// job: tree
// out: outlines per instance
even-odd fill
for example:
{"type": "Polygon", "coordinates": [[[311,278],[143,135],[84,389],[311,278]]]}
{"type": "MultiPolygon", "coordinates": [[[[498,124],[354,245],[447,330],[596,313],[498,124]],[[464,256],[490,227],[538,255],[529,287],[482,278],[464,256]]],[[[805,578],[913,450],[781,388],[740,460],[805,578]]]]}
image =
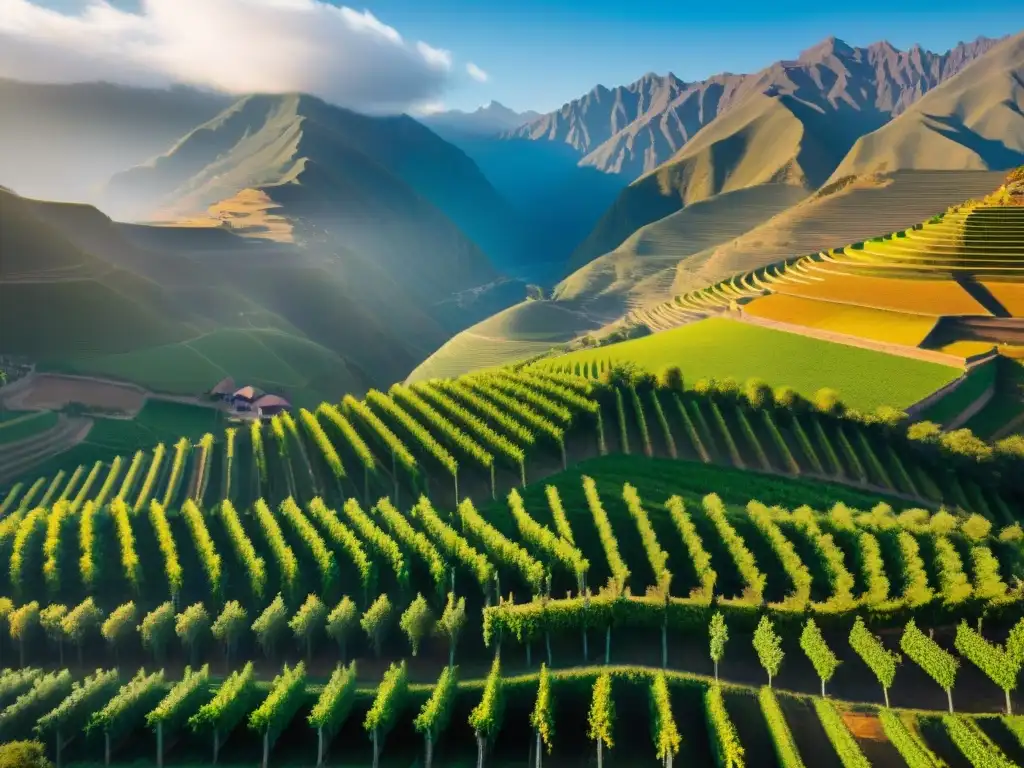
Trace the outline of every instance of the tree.
{"type": "Polygon", "coordinates": [[[710,645],[710,654],[714,664],[714,673],[716,681],[718,680],[718,670],[719,664],[724,655],[725,646],[729,637],[728,628],[721,612],[716,612],[712,617],[709,627],[710,645]]]}
{"type": "Polygon", "coordinates": [[[660,758],[666,768],[672,768],[674,756],[678,754],[682,741],[672,712],[670,695],[665,674],[662,670],[656,675],[650,688],[650,701],[652,734],[656,750],[656,756],[660,758]]]}
{"type": "Polygon", "coordinates": [[[111,612],[101,627],[101,634],[113,651],[116,663],[119,657],[120,647],[126,642],[136,628],[137,612],[135,603],[131,601],[120,606],[111,612]]]}
{"type": "Polygon", "coordinates": [[[613,731],[615,716],[615,707],[612,695],[612,678],[610,672],[603,672],[597,678],[594,685],[591,705],[588,715],[588,737],[597,743],[597,752],[598,768],[603,768],[603,749],[606,745],[611,750],[614,746],[613,731]]]}
{"type": "Polygon", "coordinates": [[[857,617],[849,636],[849,642],[851,647],[863,660],[875,675],[882,687],[886,707],[889,706],[888,690],[892,686],[896,672],[897,667],[901,660],[900,655],[885,648],[881,640],[870,632],[866,627],[861,617],[857,617]]]}
{"type": "Polygon", "coordinates": [[[813,618],[809,618],[806,623],[800,639],[801,647],[814,667],[821,680],[821,696],[825,697],[825,685],[832,677],[841,662],[837,658],[827,644],[813,618]]]}
{"type": "Polygon", "coordinates": [[[282,596],[279,592],[274,599],[253,623],[252,630],[256,634],[257,641],[268,659],[273,655],[278,641],[286,629],[288,620],[287,612],[282,596]]]}
{"type": "Polygon", "coordinates": [[[429,634],[435,625],[433,614],[427,602],[419,592],[416,598],[401,615],[399,625],[408,638],[412,649],[412,655],[417,656],[421,640],[429,634]]]}
{"type": "Polygon", "coordinates": [[[553,738],[555,730],[554,717],[554,702],[551,689],[549,669],[542,661],[538,682],[538,690],[534,708],[531,714],[530,723],[534,729],[536,738],[536,759],[535,768],[542,768],[542,747],[546,747],[548,754],[550,754],[553,746],[553,738]]]}
{"type": "Polygon", "coordinates": [[[961,621],[957,631],[955,646],[960,655],[969,660],[983,672],[1005,692],[1007,715],[1012,715],[1011,691],[1016,689],[1020,666],[1010,653],[1001,646],[989,642],[977,631],[968,626],[965,621],[961,621]]]}
{"type": "Polygon", "coordinates": [[[346,595],[327,616],[326,625],[326,634],[338,644],[342,663],[345,663],[347,640],[355,628],[358,617],[358,610],[355,603],[346,595]]]}
{"type": "Polygon", "coordinates": [[[62,604],[52,604],[42,609],[40,613],[40,624],[47,638],[58,645],[59,659],[59,665],[63,667],[64,663],[63,645],[65,637],[62,622],[68,611],[67,606],[62,604]]]}
{"type": "Polygon", "coordinates": [[[407,664],[403,661],[400,665],[393,663],[385,673],[381,683],[378,687],[374,701],[364,721],[364,729],[370,733],[373,743],[373,768],[378,768],[382,741],[393,727],[406,703],[408,691],[407,664]]]}
{"type": "Polygon", "coordinates": [[[838,392],[833,389],[825,387],[818,390],[813,397],[813,407],[819,412],[825,415],[838,415],[842,413],[843,409],[843,405],[838,392]]]}
{"type": "Polygon", "coordinates": [[[982,515],[976,513],[969,516],[961,525],[961,529],[965,536],[977,542],[980,542],[988,538],[992,529],[992,523],[982,515]]]}
{"type": "Polygon", "coordinates": [[[474,731],[478,748],[478,757],[477,768],[483,768],[485,752],[487,745],[492,742],[500,730],[504,713],[505,699],[503,681],[501,675],[500,656],[495,656],[489,674],[485,681],[483,693],[480,702],[470,713],[468,721],[474,731]]]}
{"type": "Polygon", "coordinates": [[[768,686],[771,687],[773,677],[777,675],[784,657],[784,653],[781,647],[781,638],[775,631],[771,620],[766,616],[762,616],[753,636],[753,645],[762,666],[768,674],[768,686]]]}
{"type": "Polygon", "coordinates": [[[744,394],[745,398],[751,407],[759,410],[770,406],[774,404],[772,388],[763,380],[756,378],[751,378],[746,383],[744,387],[744,394]]]}
{"type": "Polygon", "coordinates": [[[189,653],[191,663],[195,666],[198,651],[206,637],[210,632],[210,617],[202,603],[195,603],[176,616],[175,632],[189,653]]]}
{"type": "Polygon", "coordinates": [[[465,597],[460,597],[456,600],[454,593],[449,591],[446,606],[437,625],[440,632],[447,638],[449,646],[449,666],[454,666],[454,657],[459,636],[465,624],[466,618],[465,597]]]}
{"type": "Polygon", "coordinates": [[[392,616],[392,605],[387,594],[381,594],[360,618],[360,625],[373,645],[375,656],[380,658],[382,643],[392,616]]]}
{"type": "Polygon", "coordinates": [[[137,628],[144,648],[152,651],[156,663],[160,664],[164,659],[166,650],[175,634],[175,614],[171,602],[167,601],[148,613],[137,628]]]}
{"type": "Polygon", "coordinates": [[[671,366],[663,369],[659,375],[658,383],[661,388],[672,390],[678,392],[684,391],[684,377],[681,368],[677,366],[671,366]]]}
{"type": "Polygon", "coordinates": [[[246,610],[238,601],[233,600],[226,603],[211,628],[212,634],[216,640],[224,645],[227,670],[231,668],[231,656],[248,627],[248,614],[246,610]]]}
{"type": "Polygon", "coordinates": [[[430,696],[423,706],[414,722],[415,729],[423,734],[425,742],[425,768],[432,768],[433,748],[437,739],[448,726],[451,716],[457,688],[457,668],[449,666],[444,668],[430,696]]]}
{"type": "Polygon", "coordinates": [[[292,630],[297,640],[306,647],[307,659],[311,660],[314,643],[317,636],[323,631],[327,612],[326,607],[317,595],[311,593],[289,622],[289,626],[292,630]]]}
{"type": "Polygon", "coordinates": [[[901,647],[905,654],[915,662],[946,691],[950,713],[953,713],[952,692],[959,665],[958,660],[917,628],[915,621],[911,619],[907,624],[901,639],[901,647]]]}
{"type": "Polygon", "coordinates": [[[12,640],[18,644],[19,652],[20,666],[25,667],[25,655],[26,641],[31,640],[40,623],[40,607],[38,601],[33,601],[11,612],[8,616],[9,633],[12,640]]]}
{"type": "Polygon", "coordinates": [[[92,597],[88,597],[66,615],[62,621],[62,626],[64,633],[77,647],[79,664],[82,665],[83,646],[90,635],[95,632],[103,618],[103,613],[95,604],[92,597]]]}
{"type": "Polygon", "coordinates": [[[1024,666],[1024,618],[1021,618],[1011,629],[1006,642],[1006,651],[1018,666],[1024,666]]]}
{"type": "Polygon", "coordinates": [[[44,745],[36,741],[13,741],[0,745],[0,768],[53,768],[53,763],[47,758],[44,745]]]}
{"type": "Polygon", "coordinates": [[[783,386],[776,389],[773,397],[776,407],[781,408],[793,412],[797,412],[805,409],[806,405],[806,401],[791,386],[783,386]]]}

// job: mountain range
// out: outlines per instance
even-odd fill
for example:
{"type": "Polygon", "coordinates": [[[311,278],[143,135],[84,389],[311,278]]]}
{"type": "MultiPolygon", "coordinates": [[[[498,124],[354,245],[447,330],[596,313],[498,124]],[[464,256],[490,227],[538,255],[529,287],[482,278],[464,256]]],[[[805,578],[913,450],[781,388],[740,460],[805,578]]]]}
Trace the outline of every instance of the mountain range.
{"type": "Polygon", "coordinates": [[[987,185],[986,171],[1024,164],[1024,34],[1001,40],[981,38],[941,54],[878,43],[860,49],[833,38],[751,75],[725,73],[694,83],[652,73],[625,87],[599,87],[548,115],[517,113],[495,102],[473,112],[372,118],[301,93],[231,97],[192,90],[124,88],[100,83],[55,86],[0,81],[0,175],[4,249],[19,248],[19,258],[0,263],[5,325],[48,306],[77,327],[68,335],[40,315],[9,349],[43,360],[63,360],[78,371],[154,371],[153,358],[224,332],[258,335],[260,344],[318,361],[318,394],[334,380],[354,391],[388,384],[416,368],[418,377],[470,368],[481,343],[493,360],[504,343],[512,356],[617,323],[631,309],[790,253],[825,248],[877,234],[877,228],[907,226],[987,185]],[[525,281],[554,285],[551,300],[522,302],[525,281]],[[124,325],[134,330],[115,345],[90,337],[124,325]],[[938,171],[975,174],[936,180],[938,171]],[[71,206],[27,198],[90,202],[71,206]]]}

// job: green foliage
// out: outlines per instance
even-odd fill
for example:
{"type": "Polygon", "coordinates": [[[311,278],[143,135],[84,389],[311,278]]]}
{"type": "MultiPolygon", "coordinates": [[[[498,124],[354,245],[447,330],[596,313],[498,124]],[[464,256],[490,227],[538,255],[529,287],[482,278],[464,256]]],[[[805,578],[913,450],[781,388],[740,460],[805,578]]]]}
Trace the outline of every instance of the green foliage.
{"type": "Polygon", "coordinates": [[[518,572],[530,587],[534,594],[540,594],[543,590],[545,578],[545,570],[542,564],[523,547],[507,538],[477,512],[471,500],[467,498],[462,500],[457,509],[458,518],[461,522],[464,530],[474,535],[499,566],[518,572]]]}
{"type": "Polygon", "coordinates": [[[839,665],[841,663],[826,642],[814,620],[809,618],[806,623],[800,638],[801,647],[814,667],[822,682],[822,691],[824,692],[825,684],[831,679],[839,665]]]}
{"type": "Polygon", "coordinates": [[[901,638],[901,647],[905,654],[916,663],[946,691],[950,692],[954,685],[959,665],[958,660],[951,654],[943,649],[933,640],[923,633],[912,618],[908,623],[901,638]]]}
{"type": "Polygon", "coordinates": [[[414,553],[426,567],[435,585],[439,590],[443,589],[444,584],[447,573],[447,566],[437,549],[425,534],[413,528],[408,521],[405,515],[396,509],[389,499],[385,497],[380,499],[375,507],[376,511],[384,521],[392,535],[408,550],[414,553]]]}
{"type": "Polygon", "coordinates": [[[591,703],[588,715],[588,737],[593,741],[602,743],[609,748],[614,748],[614,736],[613,732],[616,711],[613,696],[612,678],[609,672],[604,672],[597,677],[594,684],[591,703]]]}
{"type": "Polygon", "coordinates": [[[619,593],[625,592],[629,584],[630,572],[620,554],[617,540],[606,512],[603,507],[594,480],[587,476],[583,476],[582,480],[585,496],[601,541],[611,574],[610,582],[613,590],[619,593]]]}
{"type": "Polygon", "coordinates": [[[886,692],[886,701],[888,701],[887,692],[893,683],[897,667],[902,659],[898,654],[885,648],[881,640],[870,632],[866,627],[861,617],[857,617],[849,637],[851,648],[860,656],[875,675],[886,692]]]}
{"type": "Polygon", "coordinates": [[[721,688],[717,683],[706,688],[704,694],[704,708],[715,764],[719,768],[745,768],[745,751],[740,741],[738,732],[728,713],[721,688]]]}
{"type": "Polygon", "coordinates": [[[824,699],[816,698],[812,700],[821,724],[844,768],[871,768],[871,764],[865,755],[834,704],[824,699]]]}
{"type": "Polygon", "coordinates": [[[679,753],[682,742],[671,708],[671,698],[664,672],[660,672],[655,675],[649,690],[650,697],[652,733],[656,751],[656,756],[663,761],[679,753]]]}
{"type": "Polygon", "coordinates": [[[323,731],[325,737],[333,737],[344,724],[351,712],[355,699],[357,683],[357,673],[356,662],[352,661],[347,667],[338,665],[335,669],[308,717],[310,725],[323,731]]]}
{"type": "Polygon", "coordinates": [[[909,768],[942,768],[946,764],[930,751],[921,736],[907,727],[901,716],[886,708],[878,711],[878,716],[886,736],[897,750],[909,768]]]}
{"type": "Polygon", "coordinates": [[[376,657],[380,656],[382,643],[392,618],[393,610],[391,602],[386,594],[381,594],[369,607],[363,614],[360,620],[360,625],[372,644],[376,657]]]}
{"type": "Polygon", "coordinates": [[[354,528],[359,534],[380,557],[387,561],[395,575],[399,585],[403,588],[408,585],[409,577],[408,565],[404,555],[395,540],[381,529],[362,509],[357,501],[353,498],[348,498],[343,507],[343,512],[354,528]]]}
{"type": "Polygon", "coordinates": [[[193,671],[190,666],[185,668],[182,679],[176,683],[154,709],[146,715],[146,724],[153,729],[159,724],[163,726],[165,735],[183,725],[201,700],[206,697],[209,678],[209,665],[204,665],[199,671],[193,671]]]}
{"type": "Polygon", "coordinates": [[[724,504],[718,494],[709,494],[703,498],[703,507],[707,518],[711,521],[737,567],[746,584],[743,596],[752,603],[761,603],[768,577],[759,570],[753,554],[749,550],[745,542],[728,521],[724,504]]]}
{"type": "Polygon", "coordinates": [[[404,661],[400,664],[391,664],[377,689],[373,703],[364,720],[364,729],[369,732],[376,733],[378,738],[384,737],[392,729],[405,706],[408,696],[408,678],[406,665],[404,661]]]}
{"type": "Polygon", "coordinates": [[[481,589],[486,593],[492,584],[494,576],[493,566],[489,560],[470,545],[468,541],[442,519],[435,511],[429,500],[422,495],[411,514],[419,519],[432,540],[437,544],[452,563],[457,563],[468,569],[474,576],[481,589]]]}
{"type": "Polygon", "coordinates": [[[770,687],[762,687],[759,693],[759,703],[767,724],[777,759],[781,768],[803,768],[804,765],[789,727],[773,691],[770,687]]]}
{"type": "Polygon", "coordinates": [[[224,645],[226,657],[230,660],[231,655],[248,627],[248,611],[237,601],[233,600],[227,602],[211,627],[211,631],[214,638],[224,645]]]}
{"type": "Polygon", "coordinates": [[[120,606],[111,612],[101,627],[101,636],[113,647],[117,647],[129,637],[135,629],[135,624],[137,620],[137,610],[134,602],[129,602],[120,606]]]}
{"type": "Polygon", "coordinates": [[[66,614],[62,621],[62,628],[65,636],[75,644],[81,646],[90,634],[96,631],[103,619],[102,611],[95,604],[92,597],[89,597],[66,614]]]}
{"type": "MultiPolygon", "coordinates": [[[[265,589],[267,576],[265,561],[257,555],[251,541],[243,528],[240,518],[230,501],[224,499],[220,506],[220,516],[236,557],[241,564],[248,578],[250,589],[255,597],[262,598],[265,589]]],[[[254,427],[258,426],[258,422],[254,422],[254,427]]]]}
{"type": "Polygon", "coordinates": [[[322,591],[326,594],[332,592],[338,581],[338,568],[334,555],[327,546],[323,538],[292,498],[288,497],[279,507],[282,516],[288,522],[311,556],[320,575],[322,591]]]}
{"type": "Polygon", "coordinates": [[[253,507],[253,513],[260,527],[281,574],[282,588],[290,594],[296,585],[298,577],[298,561],[291,547],[287,543],[275,516],[263,499],[258,499],[253,507]]]}
{"type": "Polygon", "coordinates": [[[954,645],[957,651],[982,671],[998,686],[1007,693],[1008,699],[1010,692],[1016,688],[1020,665],[1007,650],[996,644],[989,642],[978,632],[962,620],[958,627],[954,645]]]}
{"type": "Polygon", "coordinates": [[[466,609],[464,596],[456,599],[454,592],[449,592],[447,596],[446,605],[437,626],[439,631],[447,638],[449,645],[449,666],[454,665],[454,655],[459,636],[466,622],[466,609]]]}
{"type": "Polygon", "coordinates": [[[700,599],[711,600],[713,596],[717,575],[711,565],[711,557],[705,548],[702,540],[692,520],[686,511],[684,501],[678,496],[674,495],[667,500],[666,505],[673,523],[686,547],[689,558],[701,585],[691,596],[700,599]]]}
{"type": "Polygon", "coordinates": [[[950,738],[970,764],[975,768],[1013,768],[1017,764],[1006,757],[1002,752],[980,728],[976,723],[961,716],[951,715],[945,715],[942,719],[950,738]]]}
{"type": "MultiPolygon", "coordinates": [[[[0,712],[0,729],[7,734],[28,733],[35,722],[37,733],[44,722],[51,721],[48,714],[55,705],[60,709],[73,695],[72,677],[67,669],[59,672],[46,674],[36,679],[28,690],[22,693],[10,704],[0,712]]],[[[87,679],[82,685],[89,683],[87,679]]]]}
{"type": "Polygon", "coordinates": [[[209,615],[203,603],[195,603],[176,616],[175,631],[185,648],[189,650],[190,654],[194,657],[210,633],[211,624],[209,615]]]}
{"type": "Polygon", "coordinates": [[[273,656],[277,643],[283,635],[287,627],[288,619],[287,610],[282,595],[279,593],[257,618],[252,625],[252,631],[256,634],[257,642],[263,650],[265,655],[269,658],[273,656]]]}
{"type": "Polygon", "coordinates": [[[110,701],[91,717],[86,727],[87,731],[99,730],[112,737],[127,733],[143,722],[151,707],[162,697],[164,689],[164,674],[162,670],[148,675],[144,669],[140,669],[132,680],[122,686],[110,701]]]}
{"type": "Polygon", "coordinates": [[[354,630],[359,616],[357,605],[349,597],[345,595],[327,616],[325,630],[328,636],[336,642],[344,655],[347,640],[354,630]]]}
{"type": "Polygon", "coordinates": [[[398,624],[409,640],[413,656],[417,656],[420,644],[423,638],[429,635],[435,625],[435,619],[428,603],[422,594],[418,593],[416,597],[402,614],[398,624]]]}
{"type": "Polygon", "coordinates": [[[729,638],[728,628],[722,613],[719,611],[713,615],[709,625],[709,637],[710,655],[716,666],[723,659],[726,644],[729,638]]]}
{"type": "Polygon", "coordinates": [[[0,745],[0,768],[53,768],[53,764],[47,757],[44,745],[35,741],[12,741],[0,745]]]}
{"type": "Polygon", "coordinates": [[[785,655],[781,647],[781,637],[777,634],[771,621],[767,616],[762,616],[753,635],[752,644],[758,656],[759,661],[768,674],[770,687],[772,678],[777,675],[785,655]]]}
{"type": "Polygon", "coordinates": [[[436,741],[448,726],[450,720],[457,691],[458,677],[457,668],[449,666],[443,669],[429,697],[424,703],[413,723],[417,731],[436,741]]]}
{"type": "Polygon", "coordinates": [[[190,728],[196,732],[208,730],[226,733],[233,729],[246,715],[257,692],[252,662],[248,662],[243,669],[233,672],[219,687],[212,700],[203,705],[188,721],[190,728]]]}
{"type": "Polygon", "coordinates": [[[802,610],[810,600],[811,586],[811,574],[792,543],[783,533],[773,519],[771,511],[764,505],[758,502],[750,501],[747,506],[748,516],[769,543],[781,562],[785,572],[793,584],[792,592],[787,596],[782,605],[795,610],[802,610]]]}
{"type": "Polygon", "coordinates": [[[306,672],[304,663],[300,662],[290,669],[286,663],[281,673],[274,678],[270,692],[257,709],[250,714],[248,721],[249,728],[264,735],[266,748],[272,747],[280,735],[287,727],[305,702],[305,692],[306,672]]]}
{"type": "Polygon", "coordinates": [[[478,736],[486,741],[492,741],[497,735],[501,728],[505,707],[505,697],[504,684],[501,674],[500,657],[496,656],[492,663],[488,676],[485,680],[481,700],[471,712],[469,716],[468,722],[478,736]]]}
{"type": "Polygon", "coordinates": [[[542,663],[538,679],[538,686],[535,704],[530,717],[530,724],[539,736],[541,742],[546,748],[549,755],[552,750],[555,730],[554,715],[554,699],[551,688],[550,673],[546,664],[542,663]]]}
{"type": "Polygon", "coordinates": [[[289,621],[288,625],[297,639],[307,650],[307,655],[311,657],[313,647],[317,638],[324,630],[327,608],[317,595],[311,593],[289,621]]]}
{"type": "MultiPolygon", "coordinates": [[[[583,580],[589,568],[589,562],[575,546],[567,539],[554,533],[546,527],[536,522],[526,511],[522,498],[516,489],[512,489],[508,496],[508,505],[524,543],[542,552],[576,578],[581,590],[583,580]]],[[[565,519],[563,527],[568,527],[568,523],[565,519]]]]}

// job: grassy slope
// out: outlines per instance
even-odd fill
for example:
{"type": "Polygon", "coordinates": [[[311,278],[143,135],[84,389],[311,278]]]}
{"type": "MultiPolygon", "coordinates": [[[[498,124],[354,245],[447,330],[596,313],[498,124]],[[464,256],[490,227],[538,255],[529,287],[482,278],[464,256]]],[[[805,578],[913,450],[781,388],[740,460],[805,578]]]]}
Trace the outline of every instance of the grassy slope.
{"type": "Polygon", "coordinates": [[[571,353],[551,360],[560,365],[595,360],[631,361],[655,373],[667,366],[678,365],[683,369],[685,380],[691,386],[697,379],[733,377],[741,383],[751,377],[762,378],[774,386],[789,385],[807,397],[825,386],[837,389],[846,403],[855,409],[868,409],[885,404],[905,408],[959,375],[954,368],[747,325],[724,319],[707,319],[670,331],[608,347],[571,353]]]}

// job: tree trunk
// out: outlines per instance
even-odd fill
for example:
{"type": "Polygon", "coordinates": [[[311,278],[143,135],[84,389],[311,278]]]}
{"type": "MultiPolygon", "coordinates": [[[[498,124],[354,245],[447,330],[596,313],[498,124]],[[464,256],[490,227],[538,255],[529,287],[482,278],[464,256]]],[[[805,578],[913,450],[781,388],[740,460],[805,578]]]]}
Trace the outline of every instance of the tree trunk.
{"type": "Polygon", "coordinates": [[[1006,703],[1007,715],[1012,717],[1012,707],[1010,693],[1010,689],[1005,690],[1006,703]]]}
{"type": "Polygon", "coordinates": [[[772,675],[770,671],[768,674],[768,687],[771,688],[772,686],[772,675]]]}
{"type": "Polygon", "coordinates": [[[825,681],[823,677],[821,680],[821,697],[824,698],[826,697],[825,688],[825,681]]]}
{"type": "Polygon", "coordinates": [[[611,628],[609,625],[606,629],[605,656],[605,665],[610,664],[610,657],[611,635],[611,628]]]}
{"type": "Polygon", "coordinates": [[[598,768],[603,768],[603,741],[599,738],[597,742],[597,756],[598,768]]]}
{"type": "Polygon", "coordinates": [[[949,712],[952,714],[954,712],[952,699],[951,688],[950,689],[946,689],[948,701],[949,708],[949,712]]]}
{"type": "Polygon", "coordinates": [[[263,749],[262,768],[267,768],[269,761],[269,733],[265,730],[263,738],[263,749]]]}
{"type": "Polygon", "coordinates": [[[105,766],[110,766],[111,752],[110,736],[109,732],[105,732],[104,735],[105,740],[104,751],[105,756],[104,761],[105,766]]]}
{"type": "Polygon", "coordinates": [[[372,731],[373,749],[373,768],[378,768],[379,764],[379,749],[378,732],[376,728],[372,731]]]}
{"type": "Polygon", "coordinates": [[[526,654],[527,664],[528,668],[532,666],[532,643],[528,640],[526,643],[526,654]]]}
{"type": "Polygon", "coordinates": [[[539,729],[536,734],[536,763],[535,768],[542,768],[542,748],[541,735],[539,729]]]}
{"type": "Polygon", "coordinates": [[[883,687],[884,699],[886,708],[889,708],[889,698],[888,691],[887,687],[883,687]]]}
{"type": "Polygon", "coordinates": [[[455,643],[454,638],[450,641],[449,648],[449,667],[454,667],[455,643]]]}
{"type": "Polygon", "coordinates": [[[425,738],[426,738],[425,768],[431,768],[433,755],[433,742],[430,734],[428,733],[425,738]]]}
{"type": "Polygon", "coordinates": [[[476,734],[476,738],[478,750],[477,768],[483,768],[484,764],[484,746],[485,742],[483,737],[478,731],[476,734]]]}
{"type": "Polygon", "coordinates": [[[549,668],[553,666],[552,659],[552,653],[550,639],[550,632],[545,629],[545,640],[547,655],[547,664],[549,668]]]}
{"type": "Polygon", "coordinates": [[[714,668],[714,674],[715,680],[717,683],[718,679],[718,662],[717,660],[713,660],[714,668]]]}
{"type": "Polygon", "coordinates": [[[588,662],[588,633],[586,628],[582,629],[583,652],[583,656],[584,662],[588,662]]]}
{"type": "Polygon", "coordinates": [[[216,764],[218,760],[220,746],[219,733],[218,729],[214,729],[213,736],[213,763],[216,764]]]}
{"type": "Polygon", "coordinates": [[[323,729],[321,726],[318,730],[318,750],[317,767],[319,768],[323,765],[324,753],[324,736],[323,729]]]}
{"type": "Polygon", "coordinates": [[[59,729],[56,733],[56,747],[55,751],[56,763],[57,768],[61,768],[62,739],[59,729]]]}
{"type": "Polygon", "coordinates": [[[163,744],[163,722],[157,722],[157,762],[158,768],[163,768],[163,757],[164,753],[163,744]]]}
{"type": "Polygon", "coordinates": [[[661,639],[662,643],[662,668],[667,669],[667,622],[662,625],[661,639]]]}

